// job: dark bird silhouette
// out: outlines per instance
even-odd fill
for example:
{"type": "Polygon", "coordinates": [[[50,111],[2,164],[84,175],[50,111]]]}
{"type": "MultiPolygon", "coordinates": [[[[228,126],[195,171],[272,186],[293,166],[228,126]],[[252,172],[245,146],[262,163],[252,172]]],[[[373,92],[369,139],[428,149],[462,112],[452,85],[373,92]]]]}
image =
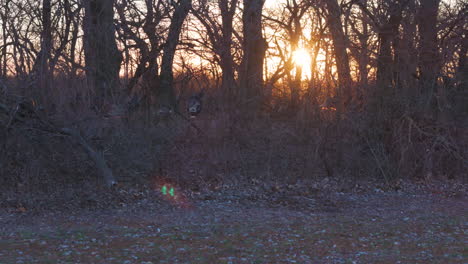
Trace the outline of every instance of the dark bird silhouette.
{"type": "Polygon", "coordinates": [[[189,113],[189,115],[193,118],[195,117],[201,112],[202,108],[202,99],[204,95],[204,93],[202,90],[200,93],[193,95],[188,99],[187,105],[187,109],[189,113]]]}

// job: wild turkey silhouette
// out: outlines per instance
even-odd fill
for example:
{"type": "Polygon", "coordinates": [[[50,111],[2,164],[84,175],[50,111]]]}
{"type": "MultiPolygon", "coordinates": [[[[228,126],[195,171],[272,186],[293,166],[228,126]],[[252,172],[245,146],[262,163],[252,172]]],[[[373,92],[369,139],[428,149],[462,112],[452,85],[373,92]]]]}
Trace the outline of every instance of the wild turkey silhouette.
{"type": "Polygon", "coordinates": [[[204,95],[204,92],[202,91],[192,96],[188,99],[187,105],[187,109],[191,118],[194,118],[201,112],[202,108],[202,99],[204,95]]]}

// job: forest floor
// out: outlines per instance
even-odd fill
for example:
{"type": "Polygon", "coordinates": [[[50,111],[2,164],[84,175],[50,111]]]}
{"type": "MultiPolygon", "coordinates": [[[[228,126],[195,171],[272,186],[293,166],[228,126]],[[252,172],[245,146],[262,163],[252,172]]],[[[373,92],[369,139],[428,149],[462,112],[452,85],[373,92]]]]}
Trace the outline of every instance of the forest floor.
{"type": "Polygon", "coordinates": [[[428,188],[414,191],[373,188],[362,191],[326,191],[285,185],[269,187],[268,191],[252,188],[248,190],[228,187],[207,193],[176,194],[176,198],[162,195],[158,190],[154,190],[133,202],[120,203],[119,207],[60,211],[29,212],[25,209],[0,211],[0,263],[216,263],[468,263],[468,203],[465,186],[454,192],[428,188]]]}

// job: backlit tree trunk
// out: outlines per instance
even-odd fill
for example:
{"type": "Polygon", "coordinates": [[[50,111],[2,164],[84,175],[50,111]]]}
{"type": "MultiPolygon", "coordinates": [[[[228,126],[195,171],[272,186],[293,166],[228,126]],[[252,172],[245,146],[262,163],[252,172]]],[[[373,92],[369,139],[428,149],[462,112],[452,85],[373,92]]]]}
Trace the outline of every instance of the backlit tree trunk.
{"type": "Polygon", "coordinates": [[[347,48],[347,39],[344,33],[342,24],[341,19],[341,11],[337,1],[335,0],[327,0],[326,3],[328,11],[328,21],[333,42],[334,51],[336,60],[336,64],[338,75],[339,86],[337,92],[340,97],[349,98],[352,96],[351,87],[351,81],[349,61],[348,55],[346,50],[347,48]]]}
{"type": "Polygon", "coordinates": [[[466,34],[463,38],[461,44],[462,42],[458,63],[458,71],[457,73],[459,81],[460,79],[462,89],[464,88],[466,89],[468,85],[468,68],[466,64],[467,63],[468,49],[468,37],[466,34]]]}
{"type": "Polygon", "coordinates": [[[264,4],[264,0],[244,0],[244,9],[242,17],[243,23],[243,58],[241,63],[240,78],[240,99],[258,104],[262,96],[263,78],[263,65],[266,49],[269,47],[262,35],[262,9],[264,4]]]}
{"type": "Polygon", "coordinates": [[[420,38],[419,68],[420,70],[420,88],[426,91],[430,97],[432,97],[436,83],[437,75],[439,72],[439,57],[437,41],[437,16],[440,0],[421,0],[421,4],[418,16],[418,26],[420,38]]]}
{"type": "Polygon", "coordinates": [[[9,10],[9,0],[7,0],[4,2],[2,1],[3,6],[3,10],[0,10],[0,16],[2,27],[2,44],[0,47],[0,61],[1,65],[0,70],[0,77],[6,77],[7,73],[7,50],[8,44],[7,23],[7,14],[9,10]]]}
{"type": "Polygon", "coordinates": [[[114,17],[113,6],[114,0],[84,0],[85,13],[84,22],[84,42],[85,54],[86,74],[88,79],[96,92],[95,102],[98,107],[101,108],[105,100],[111,96],[119,84],[119,73],[122,56],[117,47],[115,36],[115,27],[113,21],[114,17]]]}
{"type": "Polygon", "coordinates": [[[379,44],[377,60],[377,84],[378,88],[388,90],[393,87],[393,80],[394,76],[398,76],[399,69],[396,68],[396,61],[394,57],[398,57],[398,50],[392,49],[398,46],[397,42],[398,40],[399,28],[402,18],[402,12],[411,0],[406,0],[404,1],[388,1],[388,7],[386,7],[384,17],[384,22],[380,22],[375,15],[370,12],[366,5],[360,2],[357,2],[363,12],[365,12],[372,21],[378,33],[378,42],[379,44]]]}
{"type": "Polygon", "coordinates": [[[398,37],[398,28],[401,22],[402,18],[402,8],[397,8],[395,7],[393,12],[390,15],[388,22],[381,27],[378,35],[379,39],[379,52],[377,62],[377,84],[380,89],[388,89],[393,87],[394,65],[394,59],[392,53],[392,44],[394,44],[398,37]]]}
{"type": "Polygon", "coordinates": [[[168,35],[163,51],[163,55],[161,65],[160,84],[156,92],[157,96],[157,105],[161,108],[163,107],[171,109],[176,109],[176,101],[175,92],[173,86],[173,64],[175,52],[179,41],[179,38],[183,23],[189,12],[192,2],[191,0],[181,0],[177,6],[172,17],[168,35]]]}
{"type": "Polygon", "coordinates": [[[231,50],[232,46],[233,24],[233,19],[235,12],[238,0],[219,0],[219,6],[222,17],[222,36],[220,56],[220,64],[222,71],[222,84],[223,90],[226,94],[231,95],[234,84],[234,65],[233,58],[231,50]]]}
{"type": "Polygon", "coordinates": [[[396,85],[401,88],[405,95],[409,96],[417,91],[416,86],[414,75],[417,71],[417,55],[416,44],[414,40],[416,37],[416,21],[415,23],[416,12],[415,1],[411,0],[408,6],[408,10],[403,18],[402,23],[402,32],[401,39],[399,42],[398,52],[399,56],[397,61],[395,62],[398,69],[398,77],[396,81],[396,85]]]}
{"type": "Polygon", "coordinates": [[[362,50],[360,53],[359,60],[358,65],[359,63],[359,82],[361,87],[367,87],[368,81],[368,69],[367,69],[369,62],[369,26],[367,22],[363,17],[362,25],[363,24],[362,33],[359,37],[361,47],[362,45],[362,50]]]}
{"type": "Polygon", "coordinates": [[[51,54],[52,43],[51,24],[51,0],[42,0],[42,17],[41,48],[39,53],[36,59],[33,68],[33,72],[38,75],[36,80],[41,91],[48,87],[48,84],[50,80],[49,67],[50,60],[51,54]]]}

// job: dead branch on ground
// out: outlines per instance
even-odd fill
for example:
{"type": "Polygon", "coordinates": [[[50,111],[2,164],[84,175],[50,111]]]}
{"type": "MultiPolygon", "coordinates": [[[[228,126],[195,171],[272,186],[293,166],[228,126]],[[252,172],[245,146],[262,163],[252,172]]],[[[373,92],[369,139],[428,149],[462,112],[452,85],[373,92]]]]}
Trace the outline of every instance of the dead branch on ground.
{"type": "Polygon", "coordinates": [[[111,170],[107,164],[102,154],[95,150],[80,134],[77,130],[70,128],[59,128],[54,125],[50,121],[38,114],[34,106],[30,105],[31,100],[23,100],[16,104],[16,105],[13,109],[5,104],[0,103],[0,113],[5,114],[8,121],[6,122],[5,129],[7,130],[11,129],[13,122],[25,123],[29,119],[35,119],[39,121],[35,128],[44,132],[69,136],[74,142],[79,144],[86,152],[88,156],[94,163],[100,174],[103,178],[107,187],[111,187],[115,185],[116,181],[111,170]]]}

